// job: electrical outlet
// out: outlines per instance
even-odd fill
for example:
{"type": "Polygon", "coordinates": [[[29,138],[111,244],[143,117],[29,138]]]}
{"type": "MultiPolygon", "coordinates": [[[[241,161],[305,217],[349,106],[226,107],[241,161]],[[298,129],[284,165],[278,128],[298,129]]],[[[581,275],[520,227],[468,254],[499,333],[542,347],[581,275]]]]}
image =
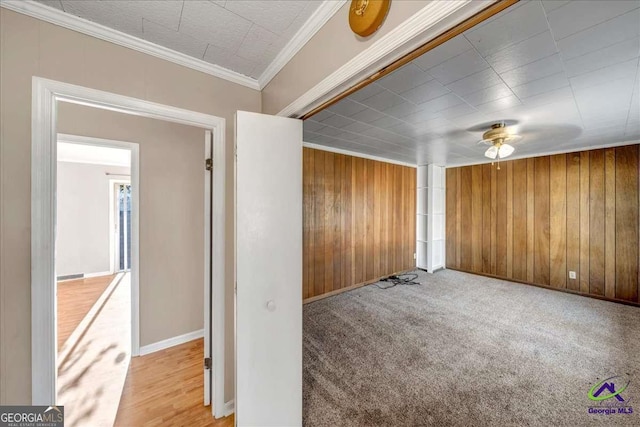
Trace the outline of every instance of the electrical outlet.
{"type": "Polygon", "coordinates": [[[413,255],[413,258],[414,260],[417,259],[417,256],[415,252],[413,255]]]}
{"type": "Polygon", "coordinates": [[[569,279],[575,279],[577,278],[576,273],[575,271],[569,271],[569,279]]]}

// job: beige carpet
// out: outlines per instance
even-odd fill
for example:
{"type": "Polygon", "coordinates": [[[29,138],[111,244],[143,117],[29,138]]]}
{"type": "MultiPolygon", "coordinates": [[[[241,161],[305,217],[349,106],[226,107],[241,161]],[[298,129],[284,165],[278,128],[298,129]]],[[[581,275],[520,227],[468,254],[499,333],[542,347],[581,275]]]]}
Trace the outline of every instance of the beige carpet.
{"type": "Polygon", "coordinates": [[[537,426],[640,425],[640,308],[447,270],[430,275],[420,271],[420,286],[399,286],[384,290],[369,286],[309,304],[304,306],[304,425],[310,426],[537,426]],[[587,396],[592,386],[613,375],[623,376],[612,381],[617,391],[630,379],[629,387],[620,394],[624,402],[611,398],[596,403],[587,396]],[[633,414],[591,414],[588,409],[606,405],[632,406],[633,414]]]}

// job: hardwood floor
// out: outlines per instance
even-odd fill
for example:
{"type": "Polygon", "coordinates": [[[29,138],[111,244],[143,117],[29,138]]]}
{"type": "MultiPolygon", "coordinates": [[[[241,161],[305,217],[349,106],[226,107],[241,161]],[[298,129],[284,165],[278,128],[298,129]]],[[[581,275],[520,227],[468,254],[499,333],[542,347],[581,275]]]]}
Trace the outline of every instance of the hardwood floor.
{"type": "Polygon", "coordinates": [[[211,417],[211,408],[203,406],[203,338],[144,356],[132,358],[121,399],[115,425],[124,427],[153,426],[202,426],[231,427],[235,424],[233,415],[217,420],[211,417]]]}
{"type": "Polygon", "coordinates": [[[58,282],[57,287],[57,306],[58,332],[57,341],[59,350],[89,311],[95,302],[115,277],[115,275],[110,275],[91,278],[72,280],[58,282]]]}

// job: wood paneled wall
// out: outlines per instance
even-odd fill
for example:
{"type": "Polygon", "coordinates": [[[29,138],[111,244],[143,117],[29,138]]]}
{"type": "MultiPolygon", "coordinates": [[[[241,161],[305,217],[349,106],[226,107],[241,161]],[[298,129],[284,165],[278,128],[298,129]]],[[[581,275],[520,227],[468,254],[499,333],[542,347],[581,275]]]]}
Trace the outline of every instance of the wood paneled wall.
{"type": "Polygon", "coordinates": [[[395,273],[415,267],[416,217],[416,169],[357,157],[307,148],[303,149],[303,299],[308,300],[335,293],[395,273]]]}
{"type": "Polygon", "coordinates": [[[489,164],[446,169],[447,204],[446,209],[447,232],[446,249],[446,267],[609,298],[639,303],[640,284],[639,275],[639,144],[620,147],[501,162],[500,170],[489,164]],[[569,278],[569,271],[576,271],[576,279],[569,278]]]}

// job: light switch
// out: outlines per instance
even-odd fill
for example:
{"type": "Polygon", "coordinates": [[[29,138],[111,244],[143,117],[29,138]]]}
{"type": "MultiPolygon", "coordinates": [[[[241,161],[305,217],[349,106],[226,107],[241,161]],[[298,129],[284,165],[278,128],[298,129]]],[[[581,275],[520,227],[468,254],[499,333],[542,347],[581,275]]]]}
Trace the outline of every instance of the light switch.
{"type": "Polygon", "coordinates": [[[569,271],[569,279],[576,279],[577,275],[576,277],[576,272],[574,271],[569,271]]]}

